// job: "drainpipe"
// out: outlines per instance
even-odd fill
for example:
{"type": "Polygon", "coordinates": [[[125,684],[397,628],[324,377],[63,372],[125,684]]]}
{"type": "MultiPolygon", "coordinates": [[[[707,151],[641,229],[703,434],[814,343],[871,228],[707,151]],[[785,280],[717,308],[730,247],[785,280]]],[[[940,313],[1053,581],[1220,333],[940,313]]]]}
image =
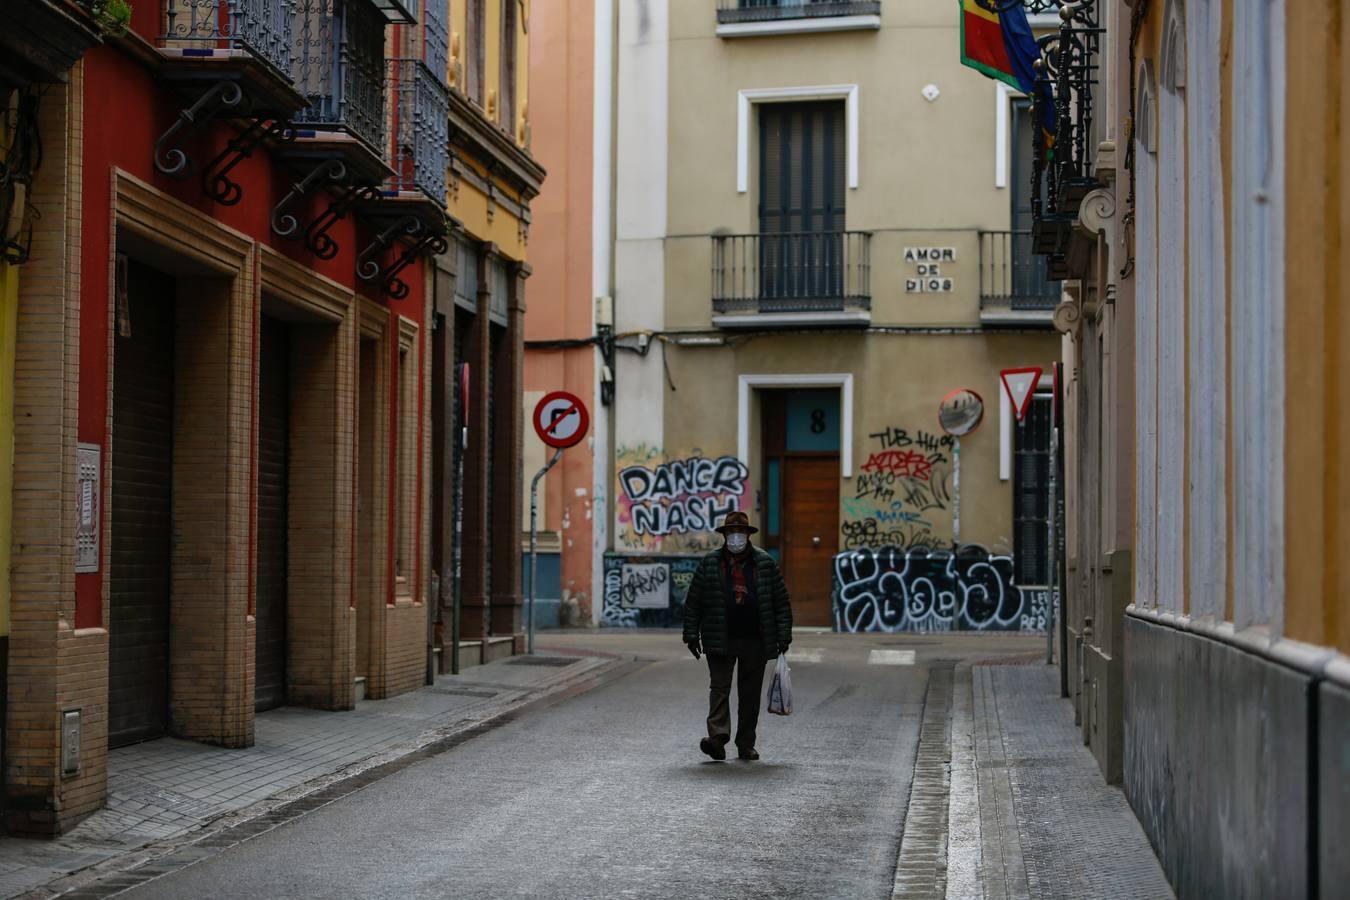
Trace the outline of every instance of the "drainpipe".
{"type": "MultiPolygon", "coordinates": [[[[594,43],[592,213],[592,333],[598,333],[597,305],[609,310],[609,326],[613,324],[612,301],[613,287],[613,156],[616,32],[614,0],[594,0],[594,43]]],[[[591,617],[592,625],[599,622],[604,600],[604,554],[609,545],[609,530],[612,509],[611,448],[612,417],[600,397],[601,368],[604,364],[604,352],[597,352],[595,358],[592,437],[593,460],[591,617]]]]}

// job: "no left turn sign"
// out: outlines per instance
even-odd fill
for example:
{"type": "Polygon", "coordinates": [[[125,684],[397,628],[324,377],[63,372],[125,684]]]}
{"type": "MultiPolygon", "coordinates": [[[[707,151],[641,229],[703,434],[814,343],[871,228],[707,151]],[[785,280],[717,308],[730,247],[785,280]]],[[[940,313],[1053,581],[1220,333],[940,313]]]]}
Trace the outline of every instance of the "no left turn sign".
{"type": "Polygon", "coordinates": [[[580,442],[586,435],[589,419],[585,405],[576,395],[565,391],[556,391],[543,396],[534,410],[533,425],[541,440],[548,446],[560,449],[571,447],[580,442]]]}

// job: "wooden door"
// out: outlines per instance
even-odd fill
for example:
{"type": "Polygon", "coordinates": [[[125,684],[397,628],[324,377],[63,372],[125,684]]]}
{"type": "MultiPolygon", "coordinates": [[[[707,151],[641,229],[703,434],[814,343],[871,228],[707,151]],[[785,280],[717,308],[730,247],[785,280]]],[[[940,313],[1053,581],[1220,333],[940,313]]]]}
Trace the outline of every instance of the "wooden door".
{"type": "Polygon", "coordinates": [[[828,626],[833,624],[831,595],[833,558],[838,549],[840,478],[840,463],[837,455],[789,456],[784,461],[782,544],[783,573],[792,601],[795,625],[828,626]]]}

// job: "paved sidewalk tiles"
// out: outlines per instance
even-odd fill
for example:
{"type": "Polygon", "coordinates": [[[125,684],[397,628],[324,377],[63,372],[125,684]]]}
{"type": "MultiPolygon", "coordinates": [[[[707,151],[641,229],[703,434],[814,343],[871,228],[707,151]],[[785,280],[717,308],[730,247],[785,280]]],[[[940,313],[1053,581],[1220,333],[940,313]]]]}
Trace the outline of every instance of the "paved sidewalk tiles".
{"type": "Polygon", "coordinates": [[[1173,894],[1141,828],[1120,789],[1105,783],[1093,758],[1072,721],[1072,709],[1059,695],[1057,669],[1042,664],[958,667],[952,725],[949,863],[947,897],[989,900],[1023,900],[1027,898],[1171,898],[1173,894]]]}
{"type": "Polygon", "coordinates": [[[356,710],[337,712],[285,707],[257,714],[254,747],[243,749],[222,748],[166,737],[109,752],[108,804],[61,838],[45,841],[0,836],[0,896],[11,897],[93,865],[127,854],[152,842],[184,834],[222,817],[289,793],[302,794],[307,783],[348,770],[360,770],[373,761],[410,753],[451,729],[470,726],[614,664],[613,660],[587,656],[552,658],[549,664],[519,656],[473,668],[458,676],[440,676],[436,684],[391,699],[358,703],[356,710]]]}

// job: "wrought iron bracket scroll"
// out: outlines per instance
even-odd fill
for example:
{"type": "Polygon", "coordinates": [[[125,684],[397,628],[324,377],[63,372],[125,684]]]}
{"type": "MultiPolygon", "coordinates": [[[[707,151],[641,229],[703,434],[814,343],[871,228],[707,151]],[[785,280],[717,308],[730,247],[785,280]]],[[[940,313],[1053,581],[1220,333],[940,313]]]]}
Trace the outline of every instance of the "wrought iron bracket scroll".
{"type": "Polygon", "coordinates": [[[326,209],[306,229],[305,246],[320,259],[329,260],[335,256],[339,248],[337,243],[328,233],[333,226],[347,216],[358,203],[374,202],[381,195],[375,186],[365,185],[352,185],[331,200],[326,209]]]}
{"type": "Polygon", "coordinates": [[[420,240],[423,225],[421,220],[415,215],[409,215],[397,219],[377,235],[373,241],[357,256],[357,274],[363,280],[370,282],[380,280],[383,270],[377,258],[386,250],[395,243],[401,234],[415,241],[420,240]]]}
{"type": "Polygon", "coordinates": [[[221,81],[212,85],[189,107],[179,112],[177,119],[156,141],[153,157],[156,169],[166,175],[177,178],[186,178],[192,167],[192,160],[179,145],[182,139],[206,126],[210,121],[224,111],[240,108],[243,102],[243,92],[239,84],[233,81],[221,81]]]}
{"type": "Polygon", "coordinates": [[[232,138],[225,147],[205,168],[203,175],[203,190],[210,198],[223,205],[230,206],[236,205],[243,197],[243,188],[229,177],[235,167],[252,156],[253,152],[266,140],[283,141],[293,140],[294,132],[289,122],[282,119],[267,119],[259,117],[252,119],[245,130],[232,138]]]}
{"type": "Polygon", "coordinates": [[[271,218],[271,228],[278,236],[291,237],[296,235],[300,228],[300,224],[297,218],[286,210],[293,204],[298,202],[313,191],[320,181],[325,179],[338,185],[347,179],[347,169],[343,162],[337,159],[330,159],[318,163],[300,180],[294,184],[286,196],[274,207],[271,218]]]}
{"type": "Polygon", "coordinates": [[[415,242],[406,246],[395,262],[387,271],[381,285],[383,290],[391,299],[401,300],[407,297],[410,291],[409,286],[397,276],[419,258],[445,253],[448,249],[448,243],[445,233],[433,232],[425,235],[415,242]]]}

